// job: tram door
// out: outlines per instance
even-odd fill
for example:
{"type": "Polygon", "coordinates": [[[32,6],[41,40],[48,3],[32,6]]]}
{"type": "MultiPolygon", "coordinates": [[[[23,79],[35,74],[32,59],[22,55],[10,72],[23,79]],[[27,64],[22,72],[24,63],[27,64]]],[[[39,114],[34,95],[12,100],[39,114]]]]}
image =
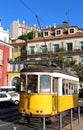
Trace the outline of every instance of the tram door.
{"type": "Polygon", "coordinates": [[[54,93],[52,98],[53,106],[55,113],[57,113],[58,109],[58,78],[55,78],[54,76],[53,81],[52,89],[53,93],[54,93]]]}

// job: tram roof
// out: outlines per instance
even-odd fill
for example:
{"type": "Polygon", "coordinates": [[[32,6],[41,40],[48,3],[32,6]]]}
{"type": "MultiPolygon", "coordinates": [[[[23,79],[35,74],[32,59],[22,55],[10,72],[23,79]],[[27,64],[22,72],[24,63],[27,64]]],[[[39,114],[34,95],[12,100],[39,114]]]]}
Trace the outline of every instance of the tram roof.
{"type": "Polygon", "coordinates": [[[48,66],[38,65],[29,65],[25,67],[20,71],[23,72],[46,72],[51,73],[55,72],[69,75],[77,77],[76,75],[71,73],[66,70],[62,70],[57,68],[57,67],[48,66]]]}

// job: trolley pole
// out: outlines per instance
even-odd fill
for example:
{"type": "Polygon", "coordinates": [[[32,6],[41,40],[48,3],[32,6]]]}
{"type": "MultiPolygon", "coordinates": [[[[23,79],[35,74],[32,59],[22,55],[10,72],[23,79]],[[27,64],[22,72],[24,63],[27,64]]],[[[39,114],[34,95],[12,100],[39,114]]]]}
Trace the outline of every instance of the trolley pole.
{"type": "Polygon", "coordinates": [[[43,117],[43,130],[45,130],[45,117],[43,117]]]}

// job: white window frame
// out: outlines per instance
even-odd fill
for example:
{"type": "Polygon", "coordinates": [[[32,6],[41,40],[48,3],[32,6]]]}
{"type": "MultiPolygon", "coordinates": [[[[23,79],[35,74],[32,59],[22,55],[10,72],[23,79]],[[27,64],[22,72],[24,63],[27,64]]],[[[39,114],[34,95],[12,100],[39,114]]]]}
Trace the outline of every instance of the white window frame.
{"type": "Polygon", "coordinates": [[[74,34],[75,32],[74,28],[69,28],[68,33],[69,34],[74,34]],[[73,32],[70,31],[74,30],[73,31],[73,32]]]}
{"type": "Polygon", "coordinates": [[[57,36],[62,35],[62,30],[61,29],[57,29],[56,31],[55,29],[55,35],[57,36]]]}

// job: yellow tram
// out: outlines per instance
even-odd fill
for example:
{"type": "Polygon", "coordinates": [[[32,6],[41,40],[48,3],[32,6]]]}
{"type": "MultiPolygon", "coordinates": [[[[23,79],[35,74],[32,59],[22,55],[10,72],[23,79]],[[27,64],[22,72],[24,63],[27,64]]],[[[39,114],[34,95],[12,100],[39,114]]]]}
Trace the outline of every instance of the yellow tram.
{"type": "Polygon", "coordinates": [[[19,111],[22,115],[36,117],[48,117],[53,116],[59,113],[69,109],[74,108],[78,106],[78,94],[79,78],[66,72],[64,72],[61,70],[57,70],[56,67],[50,67],[39,65],[30,65],[25,68],[21,70],[21,76],[20,74],[21,80],[21,87],[20,98],[19,111]]]}

